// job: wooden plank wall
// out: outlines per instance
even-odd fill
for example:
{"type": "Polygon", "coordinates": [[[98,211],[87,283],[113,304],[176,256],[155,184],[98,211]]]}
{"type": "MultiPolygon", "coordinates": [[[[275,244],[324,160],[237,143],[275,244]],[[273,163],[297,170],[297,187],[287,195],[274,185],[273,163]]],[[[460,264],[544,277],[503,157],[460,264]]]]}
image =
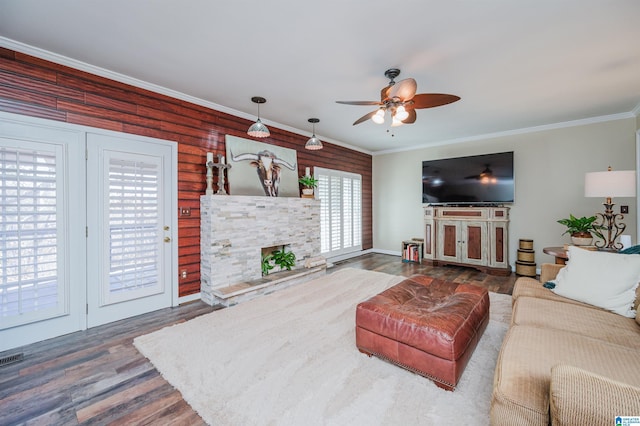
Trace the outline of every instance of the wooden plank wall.
{"type": "MultiPolygon", "coordinates": [[[[225,134],[248,138],[245,131],[252,123],[245,119],[67,67],[0,47],[0,110],[8,112],[174,141],[178,142],[178,206],[191,208],[191,217],[179,217],[178,243],[179,247],[179,271],[187,270],[187,279],[180,278],[179,295],[183,296],[198,292],[200,285],[200,241],[199,198],[206,188],[204,164],[207,152],[225,155],[225,134]]],[[[271,137],[259,141],[297,150],[299,169],[316,166],[362,174],[363,187],[363,249],[372,248],[372,159],[370,155],[325,142],[323,150],[311,152],[303,148],[308,137],[270,127],[271,137]]]]}

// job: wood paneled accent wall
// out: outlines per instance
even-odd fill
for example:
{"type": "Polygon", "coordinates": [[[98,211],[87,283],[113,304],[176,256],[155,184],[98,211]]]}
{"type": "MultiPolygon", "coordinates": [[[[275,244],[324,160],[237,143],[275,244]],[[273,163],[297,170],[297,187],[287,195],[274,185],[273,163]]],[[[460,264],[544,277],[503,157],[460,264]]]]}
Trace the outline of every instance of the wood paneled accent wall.
{"type": "MultiPolygon", "coordinates": [[[[40,59],[0,47],[0,110],[8,112],[174,141],[178,143],[178,207],[191,207],[191,217],[179,217],[178,242],[179,246],[179,271],[187,270],[187,278],[179,280],[179,295],[183,296],[198,292],[200,287],[200,223],[199,198],[206,188],[204,163],[207,151],[225,155],[225,134],[248,138],[246,130],[252,122],[242,118],[40,59]]],[[[314,152],[303,149],[308,137],[281,130],[270,126],[271,137],[259,141],[297,150],[299,170],[315,166],[361,174],[363,186],[363,249],[372,248],[372,156],[323,141],[324,149],[314,152]]]]}

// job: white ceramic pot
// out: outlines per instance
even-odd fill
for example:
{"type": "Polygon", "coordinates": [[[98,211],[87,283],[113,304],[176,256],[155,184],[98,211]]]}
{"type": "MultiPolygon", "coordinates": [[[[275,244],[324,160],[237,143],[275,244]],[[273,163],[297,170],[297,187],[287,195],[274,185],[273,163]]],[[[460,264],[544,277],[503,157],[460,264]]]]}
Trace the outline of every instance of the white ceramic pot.
{"type": "Polygon", "coordinates": [[[592,237],[576,237],[572,236],[571,239],[573,244],[577,246],[587,246],[592,245],[593,239],[592,237]]]}
{"type": "Polygon", "coordinates": [[[303,195],[313,195],[314,191],[314,189],[312,188],[303,188],[302,191],[303,195]]]}

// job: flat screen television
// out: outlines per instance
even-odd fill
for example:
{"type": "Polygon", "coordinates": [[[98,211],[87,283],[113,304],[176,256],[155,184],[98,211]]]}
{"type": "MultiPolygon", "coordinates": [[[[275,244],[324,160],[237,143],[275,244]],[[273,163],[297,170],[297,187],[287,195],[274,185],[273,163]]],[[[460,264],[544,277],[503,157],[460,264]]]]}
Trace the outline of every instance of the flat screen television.
{"type": "Polygon", "coordinates": [[[475,205],[490,205],[514,202],[514,180],[513,152],[503,152],[490,154],[425,161],[422,164],[422,202],[432,204],[475,205]]]}

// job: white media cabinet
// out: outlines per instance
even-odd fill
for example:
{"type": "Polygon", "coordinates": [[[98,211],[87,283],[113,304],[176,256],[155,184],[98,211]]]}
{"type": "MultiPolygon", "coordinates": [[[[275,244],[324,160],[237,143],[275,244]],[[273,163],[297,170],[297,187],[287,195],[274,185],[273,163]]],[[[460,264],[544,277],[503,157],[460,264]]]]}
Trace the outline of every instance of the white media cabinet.
{"type": "Polygon", "coordinates": [[[467,207],[423,206],[425,236],[423,257],[426,261],[436,265],[445,265],[449,264],[472,267],[487,273],[497,275],[509,275],[511,270],[508,260],[508,239],[509,207],[467,207]]]}

